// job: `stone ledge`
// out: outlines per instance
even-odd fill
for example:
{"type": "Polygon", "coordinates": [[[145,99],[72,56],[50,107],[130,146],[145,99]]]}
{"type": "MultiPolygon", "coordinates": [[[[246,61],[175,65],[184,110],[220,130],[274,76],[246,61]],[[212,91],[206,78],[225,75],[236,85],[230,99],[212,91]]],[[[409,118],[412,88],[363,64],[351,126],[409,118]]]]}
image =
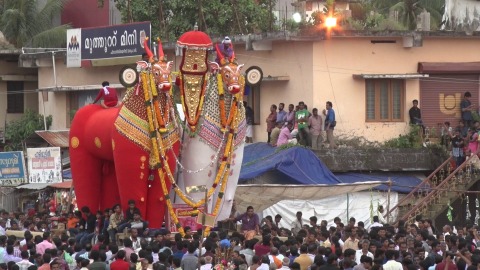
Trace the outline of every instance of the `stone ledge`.
{"type": "Polygon", "coordinates": [[[332,172],[361,171],[433,171],[439,166],[448,158],[448,154],[444,151],[440,149],[432,149],[428,148],[420,149],[380,149],[376,148],[368,149],[349,149],[345,148],[332,150],[328,149],[323,150],[313,150],[320,159],[332,172]]]}

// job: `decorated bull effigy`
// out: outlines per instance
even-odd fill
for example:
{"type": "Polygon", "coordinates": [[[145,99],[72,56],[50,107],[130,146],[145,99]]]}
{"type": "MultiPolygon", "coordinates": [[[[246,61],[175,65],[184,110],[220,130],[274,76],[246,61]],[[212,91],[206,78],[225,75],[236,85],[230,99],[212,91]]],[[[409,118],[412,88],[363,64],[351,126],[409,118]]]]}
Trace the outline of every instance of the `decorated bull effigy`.
{"type": "Polygon", "coordinates": [[[160,41],[156,56],[144,43],[149,60],[137,62],[138,82],[134,87],[128,89],[120,107],[106,109],[98,105],[89,105],[80,109],[75,116],[70,129],[70,150],[72,174],[79,207],[88,206],[91,210],[106,209],[119,202],[125,210],[129,200],[133,199],[145,220],[154,228],[161,227],[167,212],[180,234],[184,233],[174,208],[174,203],[181,203],[191,208],[190,214],[197,215],[200,211],[212,215],[219,221],[229,216],[241,167],[246,126],[243,102],[244,77],[241,73],[242,65],[237,64],[234,54],[224,55],[218,46],[214,46],[209,36],[200,31],[191,31],[182,35],[176,44],[183,53],[176,81],[178,92],[172,86],[172,74],[173,62],[167,62],[160,41]],[[206,192],[186,192],[197,186],[206,187],[206,192]],[[180,97],[182,109],[178,111],[174,99],[180,97]],[[210,55],[214,55],[214,47],[218,62],[208,61],[210,55]]]}

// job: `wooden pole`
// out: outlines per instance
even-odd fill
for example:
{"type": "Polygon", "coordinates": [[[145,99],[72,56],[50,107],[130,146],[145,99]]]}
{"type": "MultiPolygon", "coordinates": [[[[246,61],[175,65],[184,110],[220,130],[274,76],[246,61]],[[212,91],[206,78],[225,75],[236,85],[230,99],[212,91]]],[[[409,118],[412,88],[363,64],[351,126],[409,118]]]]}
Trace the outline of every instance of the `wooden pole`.
{"type": "Polygon", "coordinates": [[[202,216],[202,235],[200,235],[199,253],[198,256],[198,270],[200,270],[201,266],[200,259],[202,255],[203,242],[204,237],[203,234],[205,233],[206,225],[205,227],[206,220],[206,216],[208,212],[208,189],[205,185],[205,195],[204,212],[202,216]]]}
{"type": "MultiPolygon", "coordinates": [[[[387,206],[386,213],[389,213],[390,209],[390,198],[392,182],[390,178],[389,178],[388,182],[388,186],[387,201],[387,206]]],[[[389,220],[390,215],[387,214],[386,220],[388,224],[390,223],[389,220]]]]}

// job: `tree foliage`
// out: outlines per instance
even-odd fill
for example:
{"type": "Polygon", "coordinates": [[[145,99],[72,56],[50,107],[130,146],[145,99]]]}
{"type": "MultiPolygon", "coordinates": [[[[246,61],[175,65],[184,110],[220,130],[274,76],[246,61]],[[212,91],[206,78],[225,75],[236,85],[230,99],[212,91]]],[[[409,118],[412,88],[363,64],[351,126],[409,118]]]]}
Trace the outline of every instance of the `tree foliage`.
{"type": "Polygon", "coordinates": [[[398,12],[398,21],[404,25],[409,30],[415,30],[416,28],[417,16],[424,10],[428,11],[431,16],[431,25],[433,29],[438,29],[442,23],[441,19],[444,12],[445,0],[400,0],[402,1],[394,0],[376,0],[373,4],[374,10],[382,14],[387,17],[393,12],[398,12]]]}
{"type": "Polygon", "coordinates": [[[0,2],[0,29],[3,33],[6,39],[17,48],[25,46],[40,47],[64,47],[65,43],[66,30],[69,28],[69,25],[63,25],[54,27],[53,20],[55,16],[59,15],[64,6],[69,0],[47,0],[44,6],[39,6],[38,0],[4,0],[0,2]]]}
{"type": "MultiPolygon", "coordinates": [[[[23,150],[23,144],[25,140],[34,134],[36,130],[45,130],[43,115],[42,115],[28,109],[19,120],[12,121],[7,124],[5,130],[5,137],[7,141],[7,145],[4,147],[8,151],[19,151],[23,150]]],[[[48,129],[52,122],[52,116],[48,116],[46,119],[48,129]]]]}
{"type": "Polygon", "coordinates": [[[176,40],[182,33],[192,30],[196,23],[200,30],[205,32],[211,36],[217,36],[263,32],[274,30],[275,20],[272,10],[275,4],[276,0],[171,0],[167,1],[149,0],[115,0],[117,7],[121,12],[124,23],[142,21],[151,21],[152,25],[153,36],[160,36],[164,41],[171,40],[176,40]]]}

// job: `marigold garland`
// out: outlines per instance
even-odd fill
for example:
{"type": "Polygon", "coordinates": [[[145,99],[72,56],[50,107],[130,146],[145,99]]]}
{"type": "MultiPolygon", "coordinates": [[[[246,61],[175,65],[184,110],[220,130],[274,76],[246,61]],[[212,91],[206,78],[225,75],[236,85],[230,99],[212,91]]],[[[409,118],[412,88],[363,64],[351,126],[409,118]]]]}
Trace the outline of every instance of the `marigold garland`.
{"type": "MultiPolygon", "coordinates": [[[[150,134],[154,134],[154,136],[151,136],[152,146],[154,159],[152,164],[155,164],[160,181],[163,189],[164,195],[168,210],[180,234],[184,237],[185,233],[179,222],[177,217],[173,209],[173,206],[169,197],[164,174],[160,161],[159,152],[159,148],[157,143],[157,139],[163,150],[163,144],[161,136],[158,136],[154,123],[158,124],[159,123],[153,120],[153,115],[151,106],[146,106],[147,114],[149,125],[149,130],[150,134]]],[[[153,89],[149,89],[146,81],[147,79],[147,75],[144,71],[141,75],[143,82],[144,89],[145,102],[151,102],[150,91],[153,89]]],[[[158,101],[153,102],[158,104],[158,101]]],[[[167,169],[169,167],[167,162],[167,169]]],[[[152,86],[152,84],[149,85],[152,86]]]]}
{"type": "MultiPolygon", "coordinates": [[[[146,73],[142,72],[141,76],[145,97],[145,103],[151,105],[147,107],[147,115],[149,123],[149,130],[151,135],[153,154],[153,164],[155,164],[162,186],[163,191],[168,210],[180,234],[184,236],[185,234],[173,209],[173,207],[166,184],[165,177],[168,177],[177,195],[190,207],[197,208],[205,203],[205,198],[195,203],[190,200],[178,187],[166,159],[166,152],[164,146],[162,137],[158,135],[157,130],[162,130],[166,123],[162,116],[158,100],[151,103],[150,90],[154,98],[157,94],[155,85],[152,81],[152,75],[148,78],[146,73]],[[147,79],[151,83],[147,84],[147,79]],[[153,104],[154,109],[150,108],[153,104]],[[160,163],[160,155],[162,159],[160,163]]],[[[225,119],[225,108],[223,107],[222,127],[229,127],[229,132],[227,141],[223,153],[223,157],[216,175],[214,183],[207,193],[207,198],[211,197],[215,191],[221,181],[221,186],[212,215],[217,216],[224,195],[230,172],[231,157],[234,141],[234,136],[238,127],[238,122],[231,126],[235,121],[238,110],[237,101],[239,97],[237,94],[233,99],[229,115],[228,120],[225,119]]],[[[202,89],[202,94],[200,100],[200,105],[197,109],[197,113],[195,123],[198,124],[198,119],[203,108],[204,95],[206,86],[205,79],[202,89]]],[[[183,82],[180,77],[181,102],[185,109],[183,82]]],[[[219,86],[219,95],[224,91],[223,86],[223,82],[217,82],[219,86]]],[[[169,104],[167,104],[165,112],[169,114],[169,104]]],[[[208,226],[205,231],[205,235],[211,230],[208,226]]],[[[197,125],[193,126],[195,132],[196,126],[197,125]]],[[[217,78],[222,77],[217,75],[217,78]]]]}
{"type": "MultiPolygon", "coordinates": [[[[213,216],[217,216],[219,211],[220,207],[225,191],[228,181],[228,177],[230,173],[230,166],[228,166],[224,173],[228,176],[223,179],[222,183],[212,214],[213,216]]],[[[234,123],[233,127],[229,132],[227,144],[225,146],[225,153],[231,153],[230,150],[233,149],[234,140],[233,139],[236,132],[237,131],[238,123],[234,123]]],[[[232,155],[225,156],[224,154],[224,158],[228,158],[226,162],[222,162],[222,166],[226,163],[231,164],[232,155]]],[[[206,227],[204,234],[206,238],[208,236],[211,229],[210,227],[206,227]]],[[[235,119],[238,112],[238,110],[234,110],[232,119],[235,119]]],[[[234,106],[236,102],[235,101],[232,105],[233,108],[234,106]]]]}

